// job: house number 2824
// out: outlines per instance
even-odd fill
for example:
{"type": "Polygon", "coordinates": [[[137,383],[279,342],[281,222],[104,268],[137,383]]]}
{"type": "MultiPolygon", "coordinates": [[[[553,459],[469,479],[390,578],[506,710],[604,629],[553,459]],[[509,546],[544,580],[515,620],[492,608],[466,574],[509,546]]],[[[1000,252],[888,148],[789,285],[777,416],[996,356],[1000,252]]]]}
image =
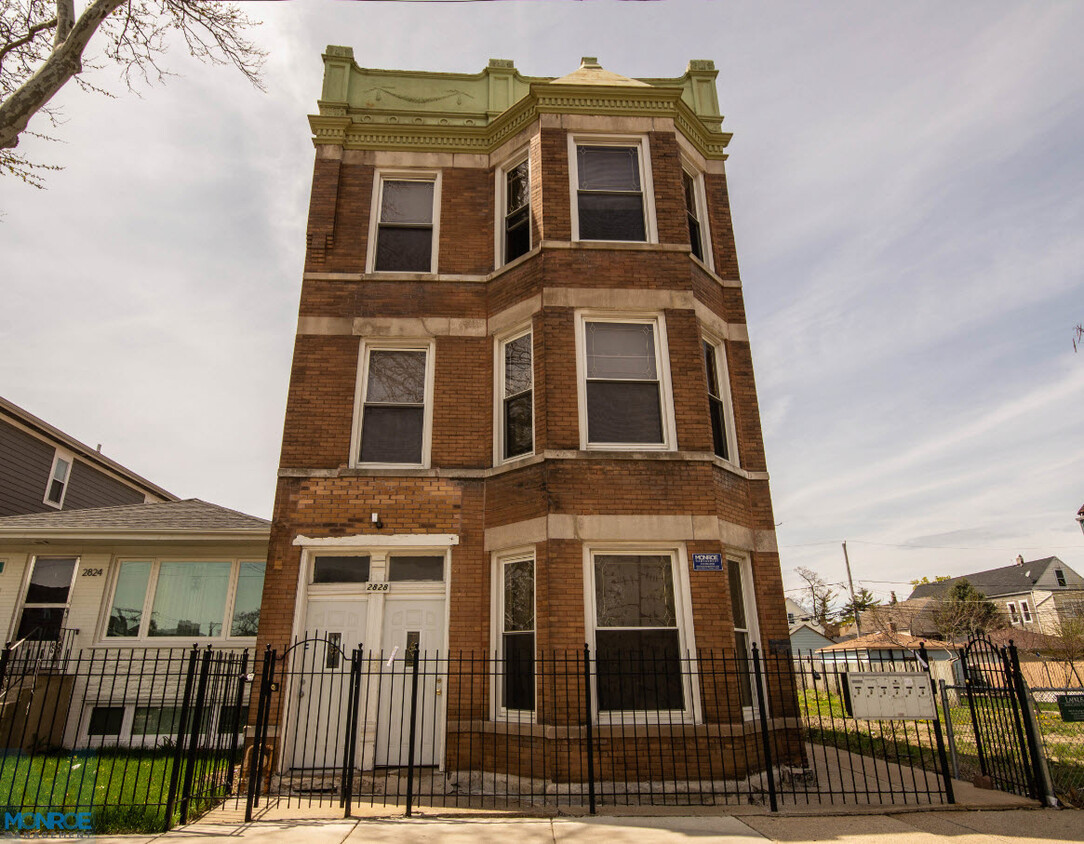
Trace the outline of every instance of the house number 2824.
{"type": "Polygon", "coordinates": [[[89,577],[98,577],[103,575],[103,568],[83,568],[80,576],[89,577]]]}

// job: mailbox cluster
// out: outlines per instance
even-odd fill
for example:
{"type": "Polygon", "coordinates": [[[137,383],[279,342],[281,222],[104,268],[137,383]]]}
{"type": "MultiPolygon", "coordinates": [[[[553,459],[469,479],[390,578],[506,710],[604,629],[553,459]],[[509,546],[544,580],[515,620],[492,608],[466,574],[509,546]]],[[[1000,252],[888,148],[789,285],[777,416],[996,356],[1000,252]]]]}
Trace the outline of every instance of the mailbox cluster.
{"type": "Polygon", "coordinates": [[[884,673],[880,672],[850,672],[845,675],[851,714],[854,718],[868,720],[901,719],[924,720],[937,718],[929,676],[923,672],[884,673]]]}

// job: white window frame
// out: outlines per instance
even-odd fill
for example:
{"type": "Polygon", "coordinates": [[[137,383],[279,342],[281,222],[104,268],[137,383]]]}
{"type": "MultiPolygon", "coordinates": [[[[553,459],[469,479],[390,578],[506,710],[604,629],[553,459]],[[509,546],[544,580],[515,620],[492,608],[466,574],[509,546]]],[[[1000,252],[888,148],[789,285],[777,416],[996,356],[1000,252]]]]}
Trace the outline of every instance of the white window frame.
{"type": "MultiPolygon", "coordinates": [[[[497,654],[502,661],[505,656],[503,648],[504,590],[504,567],[511,563],[529,561],[533,563],[534,590],[534,616],[535,658],[538,659],[538,568],[536,550],[533,545],[491,553],[491,620],[491,652],[497,654]]],[[[494,671],[491,699],[491,717],[495,719],[511,719],[534,723],[538,707],[538,678],[536,669],[535,710],[508,709],[502,703],[502,675],[494,671]]]]}
{"type": "Polygon", "coordinates": [[[431,466],[431,443],[434,396],[435,342],[432,338],[412,339],[384,339],[362,340],[359,347],[359,358],[356,382],[349,465],[353,468],[384,469],[425,469],[431,466]],[[360,452],[366,390],[368,377],[369,353],[373,351],[421,351],[426,353],[426,362],[421,463],[362,462],[360,452]]]}
{"type": "Polygon", "coordinates": [[[494,218],[495,226],[495,246],[496,266],[499,268],[524,257],[530,253],[533,240],[533,220],[530,185],[531,171],[529,146],[518,150],[496,169],[494,218]],[[507,173],[524,162],[528,165],[528,251],[510,261],[506,255],[506,236],[505,223],[507,215],[507,173]]]}
{"type": "Polygon", "coordinates": [[[643,711],[599,710],[597,681],[592,684],[591,710],[595,723],[603,723],[602,714],[606,724],[636,723],[702,723],[702,717],[696,660],[696,648],[693,618],[688,556],[684,543],[583,543],[584,599],[586,640],[593,658],[597,658],[597,613],[595,603],[595,555],[670,556],[672,581],[674,588],[676,624],[678,632],[683,692],[686,705],[683,710],[653,710],[643,711]]]}
{"type": "MultiPolygon", "coordinates": [[[[131,691],[120,700],[114,700],[107,697],[101,700],[87,701],[83,706],[77,730],[77,746],[82,748],[97,747],[118,743],[133,747],[150,749],[161,746],[163,738],[175,738],[175,733],[151,733],[140,735],[133,734],[135,710],[140,707],[155,708],[181,708],[181,696],[172,689],[165,690],[164,694],[175,694],[172,698],[158,700],[130,699],[131,695],[137,692],[137,684],[133,682],[131,691]],[[114,708],[123,710],[119,734],[112,735],[90,736],[89,728],[93,710],[98,708],[114,708]]],[[[222,708],[232,707],[230,701],[219,703],[205,712],[207,730],[216,737],[222,735],[218,732],[222,708]]],[[[238,736],[243,734],[247,705],[242,703],[238,736]]],[[[144,689],[140,697],[154,692],[144,689]]]]}
{"type": "Polygon", "coordinates": [[[74,454],[57,446],[47,480],[43,499],[43,503],[56,509],[62,509],[70,484],[75,461],[74,454]],[[57,468],[57,464],[61,459],[68,463],[68,470],[59,501],[54,501],[49,497],[57,468]]]}
{"type": "Polygon", "coordinates": [[[1020,600],[1020,606],[1021,618],[1023,623],[1031,623],[1033,619],[1032,613],[1028,603],[1026,600],[1020,600]]]}
{"type": "MultiPolygon", "coordinates": [[[[75,560],[71,582],[68,590],[67,601],[64,605],[64,620],[62,624],[62,630],[67,622],[71,607],[74,585],[78,578],[82,557],[77,554],[52,553],[32,555],[29,560],[29,564],[25,568],[22,579],[16,607],[11,621],[7,641],[13,641],[17,634],[21,623],[23,611],[28,605],[26,601],[27,594],[34,568],[39,558],[54,559],[66,559],[71,558],[75,560]]],[[[47,607],[59,607],[59,603],[43,603],[38,602],[29,604],[30,608],[47,607]]]]}
{"type": "Polygon", "coordinates": [[[676,421],[673,399],[667,335],[664,315],[657,312],[636,312],[620,313],[584,310],[576,312],[576,354],[580,450],[638,451],[673,451],[677,450],[676,421]],[[624,324],[649,324],[653,326],[656,361],[656,372],[659,384],[660,413],[663,433],[662,443],[594,443],[589,441],[588,432],[586,337],[586,326],[587,322],[608,322],[624,324]]]}
{"type": "Polygon", "coordinates": [[[265,586],[267,572],[265,559],[244,557],[210,556],[197,557],[185,556],[133,556],[117,557],[112,567],[109,586],[106,594],[108,599],[103,604],[97,639],[99,645],[123,647],[159,645],[166,646],[180,642],[209,643],[219,643],[230,642],[251,644],[257,636],[231,636],[239,576],[242,565],[248,563],[261,563],[265,565],[265,586]],[[163,562],[174,563],[194,563],[217,562],[231,564],[230,580],[224,605],[222,632],[219,636],[148,636],[151,614],[158,585],[158,575],[163,562]],[[140,621],[139,635],[131,637],[108,636],[108,627],[122,566],[126,562],[149,562],[151,566],[140,621]]]}
{"type": "Polygon", "coordinates": [[[535,359],[533,339],[533,325],[529,323],[496,336],[494,347],[494,371],[495,375],[494,394],[494,446],[493,461],[494,465],[512,463],[532,457],[536,454],[536,433],[535,418],[537,386],[535,376],[535,359]],[[505,360],[504,349],[507,344],[525,336],[531,336],[531,412],[532,423],[531,430],[532,444],[530,450],[522,454],[504,458],[506,437],[504,421],[505,380],[505,360]]]}
{"type": "Polygon", "coordinates": [[[1017,623],[1020,621],[1020,617],[1016,602],[1007,602],[1006,606],[1009,614],[1010,623],[1017,623]]]}
{"type": "MultiPolygon", "coordinates": [[[[748,555],[730,552],[724,556],[728,567],[731,561],[738,563],[742,582],[743,598],[746,615],[746,626],[745,630],[750,651],[747,655],[748,664],[750,673],[749,677],[751,705],[742,707],[744,720],[752,720],[758,707],[758,701],[755,680],[752,674],[755,670],[752,659],[751,649],[754,644],[758,644],[761,640],[751,560],[748,555]]],[[[767,712],[767,699],[764,706],[767,712]]]]}
{"type": "Polygon", "coordinates": [[[649,142],[647,135],[604,135],[568,133],[568,144],[572,240],[593,243],[642,243],[653,244],[658,243],[658,238],[649,142]],[[578,203],[579,184],[577,146],[629,147],[637,149],[639,166],[645,229],[645,237],[643,241],[597,240],[585,240],[580,237],[578,203]]]}
{"type": "MultiPolygon", "coordinates": [[[[725,342],[702,328],[701,333],[702,340],[712,346],[714,353],[717,374],[720,380],[720,398],[723,404],[726,437],[729,457],[725,458],[715,455],[719,459],[736,467],[740,467],[740,457],[738,449],[735,414],[730,381],[728,359],[725,342]]],[[[711,451],[714,455],[714,439],[711,451]]]]}
{"type": "Polygon", "coordinates": [[[1059,588],[1067,588],[1067,578],[1065,577],[1064,570],[1059,568],[1054,570],[1055,577],[1056,583],[1059,588]]]}
{"type": "MultiPolygon", "coordinates": [[[[699,261],[711,272],[715,272],[711,234],[708,218],[708,208],[706,198],[706,188],[703,171],[698,168],[689,159],[682,157],[682,171],[692,177],[694,189],[694,203],[697,215],[697,220],[700,226],[701,248],[704,254],[702,258],[698,258],[690,253],[692,258],[699,261]]],[[[684,182],[682,186],[683,200],[684,198],[684,182]]]]}
{"type": "Polygon", "coordinates": [[[392,275],[436,274],[439,263],[438,251],[440,230],[441,188],[441,170],[377,169],[374,174],[366,260],[366,273],[370,274],[374,273],[392,275]],[[432,182],[434,186],[433,197],[431,258],[430,269],[421,271],[376,270],[375,265],[384,181],[405,181],[432,182]]]}

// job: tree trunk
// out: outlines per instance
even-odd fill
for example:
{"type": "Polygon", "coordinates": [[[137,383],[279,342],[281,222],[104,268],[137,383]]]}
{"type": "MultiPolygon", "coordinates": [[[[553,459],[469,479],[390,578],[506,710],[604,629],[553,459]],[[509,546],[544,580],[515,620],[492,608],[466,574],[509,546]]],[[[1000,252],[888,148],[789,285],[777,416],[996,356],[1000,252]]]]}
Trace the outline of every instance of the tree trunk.
{"type": "Polygon", "coordinates": [[[89,41],[103,21],[126,0],[94,0],[72,26],[71,31],[61,44],[56,45],[42,66],[0,106],[0,149],[17,147],[20,133],[25,130],[31,118],[73,77],[81,71],[81,57],[89,41]]]}

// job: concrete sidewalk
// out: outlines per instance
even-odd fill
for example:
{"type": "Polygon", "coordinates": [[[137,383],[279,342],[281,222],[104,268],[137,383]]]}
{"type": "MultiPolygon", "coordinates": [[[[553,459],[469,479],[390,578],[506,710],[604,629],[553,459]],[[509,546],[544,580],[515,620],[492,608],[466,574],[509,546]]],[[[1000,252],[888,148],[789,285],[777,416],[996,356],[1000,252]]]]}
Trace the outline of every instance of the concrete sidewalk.
{"type": "Polygon", "coordinates": [[[1025,809],[976,811],[919,809],[895,814],[827,815],[727,815],[565,818],[431,817],[387,819],[266,821],[245,825],[200,822],[157,836],[120,836],[93,840],[122,844],[229,844],[234,841],[304,844],[506,844],[682,844],[753,844],[757,842],[839,842],[843,844],[925,844],[948,840],[954,844],[1084,842],[1084,813],[1075,810],[1025,809]]]}

